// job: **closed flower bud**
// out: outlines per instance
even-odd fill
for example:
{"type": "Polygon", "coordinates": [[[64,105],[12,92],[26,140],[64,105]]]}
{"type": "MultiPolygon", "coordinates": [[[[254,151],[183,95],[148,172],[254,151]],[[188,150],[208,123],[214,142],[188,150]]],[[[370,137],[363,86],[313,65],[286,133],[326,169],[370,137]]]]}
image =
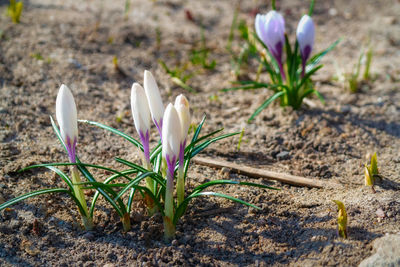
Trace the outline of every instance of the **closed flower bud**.
{"type": "MultiPolygon", "coordinates": [[[[165,111],[164,118],[163,117],[164,124],[162,130],[163,141],[162,142],[162,155],[164,159],[166,159],[168,165],[175,165],[176,161],[178,158],[180,150],[180,146],[182,138],[181,137],[182,133],[180,119],[177,111],[174,106],[170,103],[167,107],[165,111]]],[[[173,166],[168,166],[169,168],[173,166]]]]}
{"type": "Polygon", "coordinates": [[[311,52],[313,47],[315,35],[315,29],[314,24],[312,18],[308,15],[304,15],[301,19],[298,25],[296,35],[297,33],[297,39],[300,49],[302,59],[304,65],[311,54],[311,52]]]}
{"type": "Polygon", "coordinates": [[[181,94],[176,98],[174,107],[176,109],[180,119],[182,131],[181,137],[183,138],[182,142],[185,142],[188,132],[191,121],[191,116],[190,112],[189,103],[186,97],[182,94],[181,94]]]}
{"type": "Polygon", "coordinates": [[[139,135],[146,134],[150,129],[150,122],[151,120],[149,107],[145,92],[142,86],[137,83],[133,83],[131,91],[131,106],[135,127],[139,135]]]}
{"type": "Polygon", "coordinates": [[[255,21],[255,26],[256,32],[258,36],[263,42],[278,62],[278,63],[282,63],[282,57],[283,49],[285,42],[285,23],[283,18],[281,14],[274,10],[272,10],[265,15],[257,14],[255,21]]]}
{"type": "Polygon", "coordinates": [[[66,85],[62,84],[59,90],[56,101],[56,116],[60,129],[61,136],[67,148],[69,156],[71,162],[75,162],[75,149],[77,141],[78,136],[77,117],[77,111],[76,106],[73,95],[69,89],[66,85]]]}
{"type": "Polygon", "coordinates": [[[131,106],[135,127],[140,137],[144,152],[144,162],[147,168],[149,166],[150,156],[149,146],[150,132],[150,124],[151,120],[149,107],[145,92],[142,86],[137,83],[133,83],[131,91],[131,106]]]}
{"type": "Polygon", "coordinates": [[[144,75],[144,90],[145,90],[149,106],[151,112],[152,118],[160,134],[162,133],[162,127],[164,111],[164,108],[159,89],[155,80],[153,76],[150,71],[145,70],[144,75]]]}

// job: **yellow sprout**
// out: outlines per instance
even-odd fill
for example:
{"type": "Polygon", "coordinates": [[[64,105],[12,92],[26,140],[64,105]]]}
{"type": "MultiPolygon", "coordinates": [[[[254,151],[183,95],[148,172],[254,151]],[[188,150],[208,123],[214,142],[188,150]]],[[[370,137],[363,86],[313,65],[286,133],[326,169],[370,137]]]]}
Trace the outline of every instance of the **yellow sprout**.
{"type": "Polygon", "coordinates": [[[337,204],[338,208],[338,235],[342,237],[343,238],[347,238],[347,215],[344,204],[340,201],[336,200],[332,200],[337,204]]]}
{"type": "Polygon", "coordinates": [[[365,180],[365,185],[368,186],[373,186],[375,183],[375,177],[379,175],[379,171],[377,165],[377,156],[376,151],[371,158],[371,162],[369,166],[367,165],[366,164],[364,168],[365,180]]]}

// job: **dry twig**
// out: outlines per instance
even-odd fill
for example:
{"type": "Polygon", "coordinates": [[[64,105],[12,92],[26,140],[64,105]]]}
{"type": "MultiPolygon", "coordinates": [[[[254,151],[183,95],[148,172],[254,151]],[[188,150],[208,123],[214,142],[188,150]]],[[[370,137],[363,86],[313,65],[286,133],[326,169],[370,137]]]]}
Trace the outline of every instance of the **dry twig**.
{"type": "Polygon", "coordinates": [[[317,180],[288,174],[280,173],[252,167],[241,165],[226,161],[213,159],[209,158],[198,157],[193,159],[193,161],[198,164],[207,166],[212,167],[221,168],[225,167],[230,169],[238,173],[251,177],[260,178],[264,178],[277,181],[288,184],[299,186],[303,186],[313,188],[335,188],[339,186],[339,184],[335,183],[317,180]]]}

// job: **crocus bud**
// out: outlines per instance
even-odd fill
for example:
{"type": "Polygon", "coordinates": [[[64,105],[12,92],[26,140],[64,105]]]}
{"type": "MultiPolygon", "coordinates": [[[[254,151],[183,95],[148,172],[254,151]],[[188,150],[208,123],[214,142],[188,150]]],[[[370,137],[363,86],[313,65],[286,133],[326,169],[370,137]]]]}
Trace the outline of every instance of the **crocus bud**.
{"type": "Polygon", "coordinates": [[[164,108],[159,89],[155,80],[153,76],[150,71],[145,70],[144,75],[144,87],[146,94],[151,113],[153,121],[155,123],[160,135],[162,136],[162,126],[163,122],[164,108]]]}
{"type": "Polygon", "coordinates": [[[181,136],[182,131],[181,129],[181,125],[178,113],[173,105],[170,103],[166,108],[163,120],[164,124],[162,128],[162,152],[163,160],[166,164],[167,168],[166,179],[167,177],[166,185],[164,205],[164,221],[165,237],[168,239],[172,238],[175,233],[175,227],[172,222],[174,213],[173,197],[174,189],[174,172],[176,163],[179,155],[181,144],[182,137],[181,136]]]}
{"type": "Polygon", "coordinates": [[[191,122],[191,116],[189,107],[189,103],[186,97],[182,94],[181,94],[176,98],[174,106],[178,113],[181,124],[182,132],[181,136],[182,138],[182,142],[185,142],[186,138],[188,134],[188,130],[191,122]]]}
{"type": "Polygon", "coordinates": [[[62,84],[59,90],[56,101],[56,117],[58,122],[60,126],[60,130],[61,136],[66,146],[68,152],[69,158],[71,162],[75,163],[75,150],[77,142],[78,135],[77,118],[77,111],[76,106],[73,95],[69,89],[66,85],[62,84]]]}
{"type": "Polygon", "coordinates": [[[173,165],[172,171],[174,170],[175,164],[178,158],[180,149],[180,145],[182,138],[181,136],[182,134],[180,119],[177,111],[174,106],[170,103],[167,107],[164,116],[164,120],[163,118],[164,124],[162,130],[163,141],[162,142],[162,154],[163,158],[167,161],[167,165],[170,170],[170,164],[173,165]]]}
{"type": "Polygon", "coordinates": [[[280,64],[282,64],[282,57],[283,49],[285,42],[285,24],[284,19],[281,14],[274,10],[272,10],[265,15],[257,14],[255,21],[255,26],[256,32],[258,36],[263,42],[267,47],[271,53],[278,62],[280,64]]]}
{"type": "Polygon", "coordinates": [[[149,159],[149,148],[150,126],[150,112],[148,103],[145,92],[142,86],[137,83],[133,83],[131,91],[131,106],[135,127],[140,137],[142,144],[144,148],[144,152],[146,161],[150,160],[149,159]]]}
{"type": "Polygon", "coordinates": [[[305,65],[307,60],[309,57],[311,53],[313,46],[314,42],[315,32],[314,24],[312,18],[308,15],[304,15],[301,19],[298,25],[296,35],[297,33],[297,39],[300,49],[303,65],[305,65]]]}

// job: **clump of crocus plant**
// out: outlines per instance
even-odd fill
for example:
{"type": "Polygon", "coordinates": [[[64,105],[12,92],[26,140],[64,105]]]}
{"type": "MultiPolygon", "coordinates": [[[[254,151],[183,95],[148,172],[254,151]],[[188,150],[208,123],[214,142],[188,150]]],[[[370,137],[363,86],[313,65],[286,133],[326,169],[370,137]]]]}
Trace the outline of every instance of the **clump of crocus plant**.
{"type": "MultiPolygon", "coordinates": [[[[294,47],[290,45],[288,37],[285,30],[285,21],[282,15],[275,10],[275,1],[273,1],[273,9],[266,14],[258,14],[255,19],[255,38],[262,48],[258,50],[260,65],[256,81],[242,81],[236,82],[241,86],[223,89],[223,91],[228,91],[241,89],[245,90],[263,88],[267,88],[273,90],[273,95],[266,99],[259,108],[258,107],[248,120],[250,121],[272,102],[279,98],[281,106],[290,106],[294,109],[298,109],[302,106],[303,99],[313,94],[317,95],[323,102],[323,98],[318,91],[314,89],[313,83],[311,79],[312,75],[323,66],[318,64],[323,56],[337,45],[337,41],[323,51],[311,56],[314,45],[315,33],[315,28],[314,23],[311,17],[313,11],[314,1],[311,2],[309,14],[302,17],[298,25],[296,33],[296,41],[294,47]],[[269,75],[269,82],[258,82],[259,73],[264,69],[269,75]]],[[[248,42],[248,46],[257,49],[253,39],[247,37],[244,39],[248,42]]]]}
{"type": "MultiPolygon", "coordinates": [[[[76,148],[78,137],[77,114],[76,105],[72,94],[67,86],[63,84],[60,88],[56,101],[56,117],[58,122],[60,126],[60,131],[62,139],[66,147],[68,153],[69,159],[71,163],[76,163],[76,148]]],[[[83,223],[86,229],[93,229],[93,224],[92,219],[89,214],[86,201],[80,184],[81,182],[80,175],[77,166],[73,165],[71,168],[71,174],[74,194],[80,203],[84,211],[81,215],[82,217],[83,223]]]]}
{"type": "Polygon", "coordinates": [[[252,204],[225,194],[204,190],[215,185],[241,185],[275,189],[267,186],[251,183],[228,180],[216,180],[204,183],[188,190],[185,186],[186,177],[191,159],[211,144],[220,140],[240,133],[232,133],[216,136],[223,128],[200,137],[201,130],[205,120],[205,116],[197,126],[189,143],[188,134],[191,117],[189,103],[185,96],[179,95],[175,100],[175,104],[169,103],[164,113],[161,96],[155,80],[150,72],[145,71],[144,78],[144,88],[137,83],[132,84],[131,95],[131,104],[133,119],[140,141],[118,130],[97,122],[82,120],[85,124],[94,125],[121,136],[139,149],[142,156],[142,165],[119,158],[115,160],[130,168],[121,171],[98,165],[82,163],[76,155],[76,146],[78,138],[77,123],[77,113],[75,103],[71,93],[65,85],[61,86],[57,101],[57,119],[60,125],[60,129],[51,121],[56,134],[69,156],[69,163],[50,163],[31,166],[23,170],[39,167],[45,167],[57,173],[68,185],[69,189],[61,188],[45,189],[29,193],[8,201],[0,205],[0,210],[26,198],[42,194],[60,192],[69,194],[78,206],[85,228],[89,230],[93,227],[92,220],[98,197],[102,196],[114,209],[120,217],[124,231],[128,231],[131,227],[129,215],[136,192],[140,193],[147,206],[149,215],[159,212],[162,216],[164,221],[164,235],[166,240],[170,241],[175,235],[176,224],[184,214],[191,199],[201,196],[212,196],[225,198],[258,209],[260,209],[252,204]],[[160,140],[151,151],[150,132],[151,116],[160,136],[160,140]],[[99,182],[87,168],[95,168],[108,171],[114,174],[99,182]],[[96,190],[89,208],[84,197],[83,190],[96,190]],[[71,179],[55,166],[71,166],[71,179]],[[127,183],[114,183],[119,178],[127,179],[127,183]],[[130,192],[125,205],[124,196],[126,192],[130,192]],[[87,179],[83,183],[80,179],[81,175],[87,179]]]}
{"type": "MultiPolygon", "coordinates": [[[[216,180],[202,184],[189,191],[185,187],[185,181],[191,159],[212,143],[240,133],[225,134],[218,136],[212,137],[223,130],[221,129],[200,137],[201,130],[205,120],[205,116],[196,129],[189,143],[188,132],[191,121],[190,107],[189,102],[185,96],[179,95],[175,100],[174,106],[171,102],[164,111],[160,94],[154,78],[150,72],[145,71],[145,83],[144,90],[147,97],[147,102],[145,101],[139,85],[133,85],[131,94],[132,112],[141,143],[120,131],[96,122],[84,121],[90,124],[95,125],[120,135],[143,151],[146,164],[143,167],[124,159],[116,158],[117,161],[131,168],[120,173],[137,173],[136,178],[132,179],[120,190],[116,199],[120,199],[129,190],[128,211],[135,192],[139,191],[144,198],[150,215],[158,211],[163,216],[165,240],[171,240],[175,235],[175,229],[180,217],[183,216],[191,199],[201,196],[215,196],[229,199],[258,209],[258,207],[236,198],[220,193],[207,191],[203,191],[212,186],[221,184],[255,186],[263,188],[273,188],[257,184],[227,180],[216,180]],[[160,142],[147,154],[148,139],[140,137],[148,130],[147,126],[138,126],[148,117],[145,105],[148,104],[155,125],[160,134],[160,142]],[[146,187],[141,186],[140,182],[144,179],[148,180],[151,177],[153,184],[146,183],[146,187]]],[[[108,179],[107,183],[121,175],[117,174],[108,179]]]]}

